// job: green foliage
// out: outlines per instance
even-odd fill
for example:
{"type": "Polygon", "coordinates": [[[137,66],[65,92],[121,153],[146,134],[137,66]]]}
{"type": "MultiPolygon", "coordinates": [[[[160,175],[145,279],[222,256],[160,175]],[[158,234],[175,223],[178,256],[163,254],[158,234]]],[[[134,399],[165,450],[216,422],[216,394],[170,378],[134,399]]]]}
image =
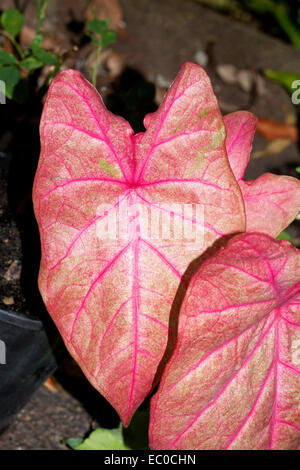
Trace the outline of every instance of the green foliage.
{"type": "Polygon", "coordinates": [[[95,16],[95,12],[93,9],[94,18],[86,23],[87,34],[90,38],[92,43],[95,45],[97,50],[95,63],[92,69],[92,82],[95,87],[96,85],[98,68],[99,66],[100,54],[103,48],[104,48],[110,44],[116,42],[117,38],[117,35],[115,31],[107,28],[110,20],[101,20],[95,16]]]}
{"type": "MultiPolygon", "coordinates": [[[[295,6],[290,3],[294,2],[287,2],[283,0],[247,0],[243,2],[245,7],[254,12],[260,14],[267,14],[273,17],[278,26],[284,33],[293,45],[300,49],[300,34],[299,23],[294,18],[294,12],[295,6]]],[[[299,18],[299,4],[298,6],[298,20],[299,18]]]]}
{"type": "MultiPolygon", "coordinates": [[[[293,94],[296,90],[293,82],[300,81],[300,75],[294,74],[296,73],[285,72],[281,72],[268,69],[267,68],[264,72],[266,78],[270,79],[270,80],[283,86],[288,92],[292,97],[293,94]]],[[[296,104],[297,108],[300,116],[300,104],[296,104]]]]}
{"type": "Polygon", "coordinates": [[[284,37],[295,46],[299,48],[300,46],[300,4],[299,0],[214,0],[197,0],[205,5],[223,12],[229,13],[236,18],[244,18],[249,22],[249,12],[251,16],[257,17],[262,24],[264,31],[267,29],[272,33],[284,37]]]}
{"type": "Polygon", "coordinates": [[[11,99],[23,102],[26,98],[26,87],[23,83],[21,70],[25,70],[29,75],[46,65],[54,65],[54,70],[47,77],[46,82],[56,74],[59,70],[61,62],[60,57],[56,54],[45,50],[42,45],[43,41],[43,36],[40,31],[43,19],[44,19],[49,0],[37,0],[37,21],[36,34],[30,45],[29,49],[23,50],[17,38],[24,24],[24,18],[21,12],[15,8],[7,10],[1,15],[1,23],[3,28],[0,33],[10,40],[16,52],[16,56],[0,48],[0,79],[4,81],[6,86],[6,96],[11,99]]]}
{"type": "Polygon", "coordinates": [[[12,9],[6,10],[1,16],[1,22],[3,27],[12,37],[16,37],[20,32],[23,26],[24,22],[24,18],[21,12],[20,12],[16,9],[12,9]]]}
{"type": "Polygon", "coordinates": [[[85,439],[75,437],[69,438],[64,442],[67,446],[75,450],[149,450],[148,437],[148,431],[150,415],[149,410],[144,409],[136,412],[128,428],[124,429],[121,423],[117,429],[112,429],[98,428],[95,430],[85,439]]]}
{"type": "Polygon", "coordinates": [[[109,20],[101,20],[95,17],[91,21],[87,22],[87,27],[90,31],[99,35],[101,35],[106,28],[109,22],[109,20]]]}
{"type": "Polygon", "coordinates": [[[74,438],[70,438],[66,440],[66,444],[70,447],[75,450],[131,450],[124,442],[123,438],[122,427],[120,426],[119,428],[110,430],[111,429],[98,428],[92,432],[86,439],[74,438]]]}
{"type": "Polygon", "coordinates": [[[124,437],[124,441],[131,449],[138,450],[149,450],[148,435],[148,430],[149,426],[150,414],[149,410],[138,410],[134,415],[130,424],[123,432],[124,437]]]}
{"type": "Polygon", "coordinates": [[[41,68],[44,64],[40,61],[33,57],[28,57],[21,62],[21,66],[27,70],[28,72],[32,72],[37,69],[41,68]]]}
{"type": "Polygon", "coordinates": [[[112,43],[116,42],[117,38],[116,32],[114,30],[108,29],[104,31],[102,35],[102,48],[103,48],[112,43]]]}
{"type": "Polygon", "coordinates": [[[297,80],[300,80],[300,75],[294,74],[296,73],[285,72],[281,72],[268,69],[267,68],[264,72],[266,77],[276,83],[280,84],[286,88],[288,92],[292,94],[295,90],[295,88],[293,88],[293,82],[297,80]]]}
{"type": "Polygon", "coordinates": [[[1,66],[10,65],[17,65],[18,63],[18,61],[14,55],[4,50],[0,49],[0,64],[1,66]]]}
{"type": "Polygon", "coordinates": [[[45,65],[50,64],[55,65],[58,61],[59,59],[57,55],[50,52],[46,51],[42,48],[43,37],[41,33],[38,33],[32,41],[30,46],[33,56],[43,64],[45,65]]]}
{"type": "Polygon", "coordinates": [[[84,440],[80,438],[74,437],[70,437],[72,438],[69,438],[63,442],[65,444],[72,449],[76,450],[76,449],[80,444],[84,442],[84,440]]]}
{"type": "MultiPolygon", "coordinates": [[[[11,54],[0,47],[0,79],[5,81],[6,87],[6,94],[8,98],[12,99],[16,98],[14,91],[18,84],[18,97],[25,88],[19,85],[22,80],[22,69],[26,71],[29,76],[46,65],[53,65],[53,71],[49,73],[46,83],[58,73],[61,63],[61,59],[58,55],[43,48],[43,35],[41,31],[42,23],[44,19],[49,0],[36,0],[37,10],[37,19],[36,34],[27,50],[23,50],[17,38],[24,24],[24,18],[21,12],[15,8],[3,12],[1,19],[1,23],[3,28],[0,32],[2,35],[9,39],[15,49],[16,55],[11,54]]],[[[103,48],[117,40],[116,32],[108,27],[109,20],[103,20],[96,18],[94,10],[94,18],[86,24],[88,35],[97,49],[95,64],[92,69],[93,75],[93,84],[96,85],[97,74],[99,63],[100,54],[103,48]]]]}
{"type": "Polygon", "coordinates": [[[292,244],[294,244],[293,240],[289,234],[285,231],[282,231],[277,238],[277,240],[281,240],[283,239],[288,241],[292,244]]]}
{"type": "Polygon", "coordinates": [[[37,0],[37,25],[36,30],[37,34],[39,34],[42,23],[45,17],[46,10],[49,2],[49,0],[37,0]]]}
{"type": "Polygon", "coordinates": [[[14,89],[16,85],[17,85],[21,78],[21,73],[18,67],[18,66],[13,65],[10,65],[6,66],[0,67],[0,80],[1,80],[5,83],[6,87],[6,96],[10,99],[14,98],[13,97],[14,89]]]}
{"type": "Polygon", "coordinates": [[[117,35],[115,31],[107,28],[108,24],[109,24],[109,20],[101,20],[98,18],[94,17],[92,20],[87,22],[86,26],[88,31],[88,35],[93,43],[101,49],[112,43],[116,42],[117,38],[117,35]]]}

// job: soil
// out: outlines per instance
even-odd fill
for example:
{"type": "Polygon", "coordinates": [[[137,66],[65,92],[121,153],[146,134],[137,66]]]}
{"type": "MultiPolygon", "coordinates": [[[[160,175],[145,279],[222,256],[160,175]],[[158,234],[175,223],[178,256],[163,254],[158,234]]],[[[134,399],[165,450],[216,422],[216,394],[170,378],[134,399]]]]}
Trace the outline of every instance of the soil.
{"type": "Polygon", "coordinates": [[[7,194],[8,167],[10,160],[8,156],[4,154],[0,154],[0,206],[0,231],[1,235],[0,246],[0,307],[5,309],[9,308],[16,312],[26,312],[26,305],[25,298],[22,291],[20,283],[20,275],[18,267],[21,267],[22,259],[21,241],[19,232],[15,221],[8,205],[7,194]],[[16,266],[15,272],[9,277],[9,270],[13,264],[16,266]]]}
{"type": "MultiPolygon", "coordinates": [[[[248,109],[262,118],[271,118],[283,123],[287,121],[297,123],[298,115],[287,93],[279,86],[264,80],[261,75],[261,69],[268,68],[298,72],[300,68],[300,51],[277,39],[267,36],[252,26],[243,24],[203,7],[197,0],[121,0],[112,2],[116,8],[112,13],[120,39],[103,54],[99,72],[98,87],[110,110],[128,119],[136,132],[143,131],[143,116],[157,108],[165,91],[177,73],[182,62],[188,60],[202,62],[210,76],[224,114],[239,109],[248,109]],[[253,84],[247,91],[237,83],[231,84],[219,75],[219,65],[229,65],[252,74],[253,84]]],[[[0,108],[0,307],[43,319],[47,315],[37,288],[37,278],[40,256],[39,236],[32,209],[31,190],[39,153],[39,139],[38,128],[45,91],[42,87],[38,93],[32,93],[40,77],[34,75],[29,92],[30,99],[23,105],[10,102],[0,108]]],[[[114,427],[118,426],[118,417],[112,408],[88,383],[70,357],[66,357],[55,376],[63,388],[54,393],[43,387],[39,389],[11,426],[0,437],[0,449],[67,449],[61,440],[75,436],[82,437],[95,425],[114,427]]],[[[44,30],[56,48],[56,42],[66,55],[64,66],[78,68],[90,79],[90,66],[93,60],[93,47],[87,42],[83,29],[85,12],[90,4],[89,0],[72,1],[52,0],[44,30]],[[75,44],[79,52],[69,52],[75,44]]],[[[294,168],[299,165],[299,150],[297,142],[288,141],[285,146],[275,145],[270,149],[270,143],[257,134],[253,147],[253,157],[247,171],[247,178],[252,179],[267,171],[296,176],[294,168]]],[[[25,16],[30,28],[34,28],[33,2],[24,2],[25,16]]],[[[287,229],[300,248],[300,222],[295,222],[287,229]]],[[[14,0],[3,0],[0,7],[4,9],[14,6],[14,0]]],[[[110,2],[98,0],[97,5],[105,12],[110,2]]]]}
{"type": "Polygon", "coordinates": [[[19,414],[18,417],[10,427],[0,435],[0,450],[66,450],[67,448],[63,441],[69,437],[84,437],[85,432],[92,428],[95,424],[89,414],[82,406],[80,402],[70,395],[62,392],[53,393],[42,386],[34,395],[31,400],[23,409],[19,414]]]}

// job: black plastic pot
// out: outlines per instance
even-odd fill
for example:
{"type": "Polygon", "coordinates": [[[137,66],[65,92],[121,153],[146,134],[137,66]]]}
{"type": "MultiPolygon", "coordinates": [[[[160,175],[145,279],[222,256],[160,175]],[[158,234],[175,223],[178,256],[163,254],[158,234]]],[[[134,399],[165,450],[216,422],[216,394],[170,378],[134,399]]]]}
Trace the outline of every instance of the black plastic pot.
{"type": "Polygon", "coordinates": [[[0,309],[0,416],[0,431],[9,425],[34,392],[55,370],[59,359],[64,353],[64,348],[61,341],[55,333],[54,340],[49,339],[49,335],[46,331],[43,324],[40,320],[29,318],[22,314],[18,314],[0,309]]]}

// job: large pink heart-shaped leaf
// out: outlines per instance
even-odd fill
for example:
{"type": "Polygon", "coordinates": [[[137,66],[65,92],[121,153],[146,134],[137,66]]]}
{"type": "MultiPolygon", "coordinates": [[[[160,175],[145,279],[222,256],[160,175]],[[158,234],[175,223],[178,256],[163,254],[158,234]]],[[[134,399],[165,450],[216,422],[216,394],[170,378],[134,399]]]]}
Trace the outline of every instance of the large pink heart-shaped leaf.
{"type": "Polygon", "coordinates": [[[182,275],[191,261],[222,235],[245,230],[244,208],[239,187],[231,171],[226,154],[223,121],[208,77],[200,67],[187,63],[182,68],[157,112],[145,118],[146,132],[135,136],[126,120],[108,112],[96,90],[75,70],[61,72],[52,82],[44,109],[41,124],[41,154],[33,191],[35,211],[41,234],[42,256],[39,279],[39,287],[48,310],[60,331],[69,350],[90,381],[115,407],[125,425],[129,423],[131,416],[150,390],[159,363],[166,347],[170,309],[182,275]]]}
{"type": "Polygon", "coordinates": [[[278,242],[266,235],[255,233],[246,233],[232,238],[227,245],[203,263],[191,282],[180,312],[178,342],[174,353],[166,368],[158,392],[151,401],[150,446],[154,449],[298,449],[300,441],[300,252],[286,241],[278,242]]]}
{"type": "Polygon", "coordinates": [[[261,176],[256,181],[243,181],[245,171],[249,161],[253,137],[257,120],[255,116],[248,112],[241,111],[230,114],[224,117],[224,122],[226,129],[226,147],[229,161],[235,176],[239,183],[244,199],[246,214],[246,231],[257,231],[268,234],[275,237],[293,221],[300,210],[300,181],[295,178],[267,173],[261,176]]]}

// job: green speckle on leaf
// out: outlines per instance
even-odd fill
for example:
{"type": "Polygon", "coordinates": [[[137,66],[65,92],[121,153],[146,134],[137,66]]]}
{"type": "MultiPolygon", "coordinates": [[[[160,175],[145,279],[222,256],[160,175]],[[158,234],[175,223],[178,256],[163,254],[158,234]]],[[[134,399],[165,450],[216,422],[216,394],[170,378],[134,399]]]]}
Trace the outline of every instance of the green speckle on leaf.
{"type": "Polygon", "coordinates": [[[218,147],[222,142],[225,139],[226,135],[225,128],[223,125],[221,128],[216,134],[212,141],[212,147],[211,149],[218,147]]]}
{"type": "Polygon", "coordinates": [[[205,154],[202,150],[198,152],[195,158],[195,162],[191,169],[185,174],[186,179],[187,178],[189,177],[198,170],[200,170],[204,163],[205,159],[205,154]]]}
{"type": "Polygon", "coordinates": [[[118,177],[118,173],[115,167],[107,162],[106,160],[100,157],[98,161],[99,161],[100,166],[104,169],[104,171],[113,177],[116,178],[118,177]]]}
{"type": "Polygon", "coordinates": [[[193,166],[185,175],[186,178],[191,176],[194,173],[202,168],[205,160],[205,153],[219,147],[225,137],[225,128],[222,126],[220,130],[216,132],[212,139],[210,143],[202,148],[201,149],[196,155],[195,158],[195,162],[193,166]]]}
{"type": "Polygon", "coordinates": [[[209,111],[208,110],[207,108],[203,108],[203,110],[198,115],[199,118],[202,118],[207,116],[209,111]]]}

